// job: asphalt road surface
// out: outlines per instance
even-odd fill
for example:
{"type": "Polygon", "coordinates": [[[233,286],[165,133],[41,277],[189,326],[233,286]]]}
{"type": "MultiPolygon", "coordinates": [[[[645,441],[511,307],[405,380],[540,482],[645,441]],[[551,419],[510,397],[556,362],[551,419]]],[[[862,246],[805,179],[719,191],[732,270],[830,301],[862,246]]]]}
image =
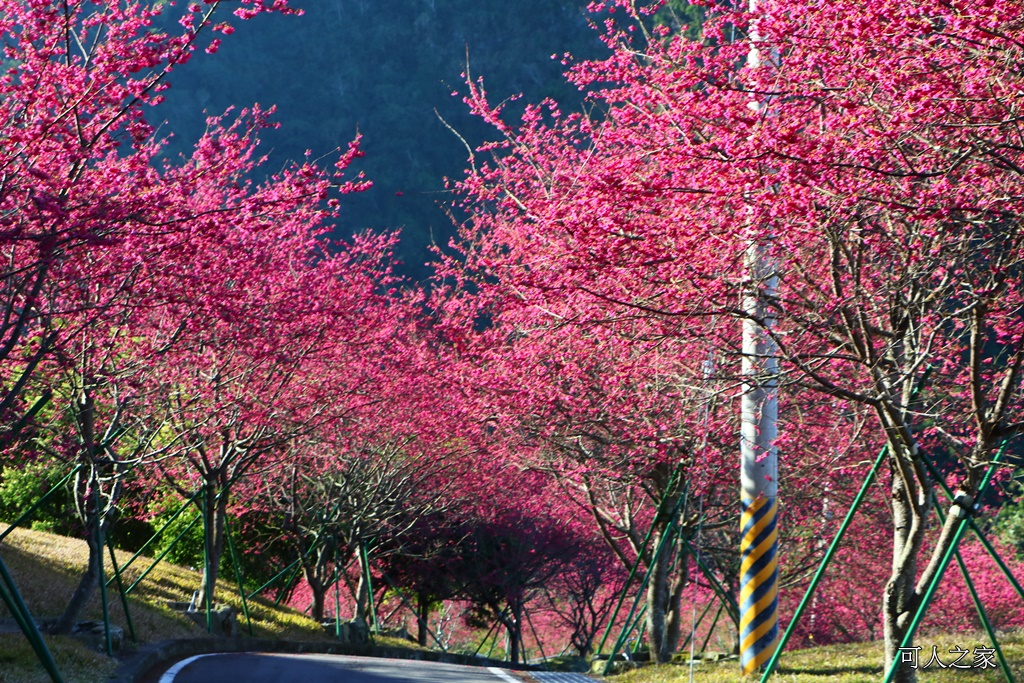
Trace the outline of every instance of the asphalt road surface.
{"type": "Polygon", "coordinates": [[[302,655],[251,653],[231,653],[196,656],[177,663],[159,678],[159,683],[518,683],[520,679],[503,670],[428,662],[314,654],[302,655]]]}

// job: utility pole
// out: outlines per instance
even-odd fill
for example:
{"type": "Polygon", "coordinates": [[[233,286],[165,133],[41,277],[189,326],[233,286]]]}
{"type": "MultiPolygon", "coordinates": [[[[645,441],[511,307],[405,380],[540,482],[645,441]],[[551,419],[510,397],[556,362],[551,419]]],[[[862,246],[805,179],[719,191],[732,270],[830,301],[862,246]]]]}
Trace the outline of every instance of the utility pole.
{"type": "MultiPolygon", "coordinates": [[[[743,298],[742,373],[744,382],[741,403],[741,489],[740,658],[743,675],[750,675],[765,665],[773,653],[778,639],[777,505],[778,469],[776,441],[778,408],[777,385],[778,366],[777,347],[769,333],[775,321],[770,301],[775,297],[778,280],[767,246],[751,225],[752,238],[746,254],[748,278],[743,298]]],[[[751,24],[748,69],[760,67],[756,21],[751,24]]],[[[757,9],[757,0],[749,0],[749,11],[753,15],[757,9]]],[[[753,101],[751,107],[758,111],[765,105],[753,101]]]]}

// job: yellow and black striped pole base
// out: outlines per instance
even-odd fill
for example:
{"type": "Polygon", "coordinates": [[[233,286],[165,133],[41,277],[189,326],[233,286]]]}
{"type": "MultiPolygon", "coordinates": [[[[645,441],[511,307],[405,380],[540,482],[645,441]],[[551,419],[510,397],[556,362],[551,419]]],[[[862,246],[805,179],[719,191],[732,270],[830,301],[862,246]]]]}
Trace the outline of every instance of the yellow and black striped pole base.
{"type": "Polygon", "coordinates": [[[773,654],[778,638],[778,579],[776,549],[777,543],[777,507],[775,497],[761,497],[742,500],[741,531],[740,608],[740,655],[742,674],[751,675],[766,664],[773,654]]]}

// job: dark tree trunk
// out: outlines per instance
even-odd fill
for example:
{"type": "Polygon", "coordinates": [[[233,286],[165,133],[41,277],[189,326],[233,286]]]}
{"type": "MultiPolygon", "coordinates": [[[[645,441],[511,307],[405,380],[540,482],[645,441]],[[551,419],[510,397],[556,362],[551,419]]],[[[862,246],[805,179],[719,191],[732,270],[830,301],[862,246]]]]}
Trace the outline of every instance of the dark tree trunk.
{"type": "Polygon", "coordinates": [[[421,646],[425,647],[427,643],[429,617],[431,610],[431,602],[428,595],[421,590],[417,594],[417,609],[417,643],[421,646]]]}
{"type": "MultiPolygon", "coordinates": [[[[678,645],[681,628],[681,599],[688,567],[688,555],[681,553],[673,568],[673,553],[665,549],[655,563],[649,570],[651,574],[647,591],[647,617],[646,621],[648,641],[650,643],[652,659],[660,663],[669,663],[678,645]]],[[[656,548],[661,536],[667,531],[663,530],[654,535],[652,542],[656,548]]]]}
{"type": "Polygon", "coordinates": [[[312,555],[312,560],[310,560],[304,544],[299,544],[300,558],[302,562],[303,573],[310,588],[313,600],[311,608],[311,617],[318,622],[323,621],[324,617],[327,593],[331,585],[332,569],[328,562],[334,550],[321,545],[312,555]]]}
{"type": "Polygon", "coordinates": [[[82,612],[92,597],[98,585],[100,577],[100,569],[103,558],[103,547],[99,545],[99,539],[95,530],[97,521],[87,525],[87,536],[86,540],[89,552],[87,567],[81,578],[62,615],[49,631],[56,635],[66,635],[70,633],[79,619],[82,612]]]}
{"type": "Polygon", "coordinates": [[[215,486],[207,485],[207,492],[203,502],[207,522],[204,526],[204,541],[208,556],[205,562],[201,586],[201,594],[207,603],[214,605],[216,582],[219,575],[219,567],[225,544],[225,535],[228,501],[228,496],[226,490],[222,490],[221,496],[217,498],[215,486]]]}
{"type": "Polygon", "coordinates": [[[513,664],[519,663],[521,658],[522,628],[522,620],[523,606],[521,601],[515,600],[509,604],[509,608],[506,614],[498,619],[506,629],[508,640],[507,651],[507,660],[513,664]]]}
{"type": "Polygon", "coordinates": [[[311,608],[311,618],[318,622],[322,622],[324,619],[326,592],[327,588],[324,584],[314,577],[312,578],[307,574],[306,578],[311,590],[313,600],[311,608]]]}

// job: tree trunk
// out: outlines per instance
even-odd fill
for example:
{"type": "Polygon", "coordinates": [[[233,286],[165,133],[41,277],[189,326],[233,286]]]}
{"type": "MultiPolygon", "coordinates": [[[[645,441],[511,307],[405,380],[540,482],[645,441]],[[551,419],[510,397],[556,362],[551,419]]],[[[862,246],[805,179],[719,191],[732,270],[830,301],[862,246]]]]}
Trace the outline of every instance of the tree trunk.
{"type": "MultiPolygon", "coordinates": [[[[893,552],[892,573],[885,587],[882,606],[886,672],[900,657],[899,648],[907,632],[912,610],[916,607],[915,582],[918,554],[924,538],[924,516],[927,500],[915,479],[909,479],[900,474],[913,470],[913,465],[909,458],[902,453],[889,459],[892,471],[891,496],[891,505],[893,516],[893,552]]],[[[893,683],[915,683],[916,671],[908,663],[900,666],[893,683]]],[[[899,453],[891,444],[892,451],[899,453]]]]}
{"type": "Polygon", "coordinates": [[[428,622],[431,609],[431,602],[428,595],[422,591],[418,591],[417,596],[417,643],[424,648],[427,644],[428,628],[428,622]]]}
{"type": "MultiPolygon", "coordinates": [[[[904,454],[902,461],[891,459],[894,469],[892,480],[892,505],[894,525],[893,565],[892,574],[886,586],[883,601],[883,624],[886,671],[897,661],[902,662],[893,680],[897,683],[915,683],[917,670],[911,666],[914,661],[902,661],[900,648],[925,593],[941,567],[941,560],[953,542],[962,516],[972,514],[981,475],[984,452],[979,449],[980,454],[975,456],[966,480],[962,482],[924,570],[916,578],[917,560],[924,542],[925,523],[933,493],[933,485],[912,459],[904,454]],[[901,466],[904,473],[911,472],[914,478],[899,475],[901,466]],[[909,491],[906,481],[911,481],[909,491]]],[[[912,648],[913,640],[906,644],[912,648]]]]}
{"type": "Polygon", "coordinates": [[[369,596],[368,582],[366,580],[365,572],[361,571],[357,585],[355,599],[355,610],[354,619],[364,624],[369,625],[367,621],[369,596]]]}
{"type": "Polygon", "coordinates": [[[519,663],[521,656],[522,631],[521,626],[522,621],[523,605],[520,600],[514,600],[508,604],[509,609],[505,617],[499,617],[500,622],[505,626],[507,634],[507,646],[506,651],[508,661],[513,664],[519,663]]]}
{"type": "MultiPolygon", "coordinates": [[[[681,598],[688,566],[688,555],[681,554],[673,571],[672,565],[673,553],[664,548],[662,553],[653,566],[649,568],[650,576],[647,591],[647,617],[646,621],[648,641],[650,645],[652,659],[660,663],[669,663],[678,645],[681,627],[681,598]]],[[[656,546],[665,532],[661,530],[652,541],[656,546]]]]}
{"type": "Polygon", "coordinates": [[[71,632],[98,585],[101,564],[103,560],[103,547],[99,545],[98,535],[95,530],[98,519],[86,525],[87,536],[86,540],[89,552],[87,566],[62,615],[50,631],[53,635],[67,635],[71,632]]]}
{"type": "Polygon", "coordinates": [[[103,548],[99,545],[100,535],[98,531],[103,519],[96,465],[98,447],[95,438],[95,414],[92,396],[87,386],[84,386],[72,405],[76,424],[81,456],[89,468],[82,470],[88,473],[84,478],[76,477],[74,488],[77,515],[84,525],[89,556],[86,568],[62,615],[52,629],[52,633],[64,635],[70,633],[96,588],[103,560],[103,548]]]}
{"type": "Polygon", "coordinates": [[[206,494],[202,503],[205,509],[204,540],[207,557],[205,562],[200,590],[204,600],[212,606],[214,604],[216,583],[219,573],[219,567],[225,544],[225,531],[227,514],[228,496],[226,491],[222,491],[222,495],[218,498],[216,494],[216,487],[208,484],[206,494]]]}
{"type": "Polygon", "coordinates": [[[114,484],[109,493],[109,503],[104,503],[100,493],[100,482],[96,480],[95,469],[90,469],[90,474],[82,483],[86,492],[81,498],[77,506],[79,516],[84,524],[89,555],[86,568],[62,615],[50,630],[52,634],[65,635],[71,632],[98,585],[100,579],[104,548],[101,542],[109,534],[113,521],[107,513],[112,510],[121,490],[119,481],[114,484]]]}
{"type": "Polygon", "coordinates": [[[311,608],[311,618],[318,622],[323,621],[324,617],[327,591],[329,590],[332,570],[328,563],[330,557],[333,550],[322,546],[317,549],[312,560],[308,559],[304,544],[299,544],[299,549],[301,562],[304,576],[310,588],[313,600],[311,608]]]}
{"type": "Polygon", "coordinates": [[[324,621],[325,604],[327,587],[314,576],[312,578],[307,572],[306,578],[310,588],[313,600],[311,608],[311,618],[318,623],[324,621]]]}

